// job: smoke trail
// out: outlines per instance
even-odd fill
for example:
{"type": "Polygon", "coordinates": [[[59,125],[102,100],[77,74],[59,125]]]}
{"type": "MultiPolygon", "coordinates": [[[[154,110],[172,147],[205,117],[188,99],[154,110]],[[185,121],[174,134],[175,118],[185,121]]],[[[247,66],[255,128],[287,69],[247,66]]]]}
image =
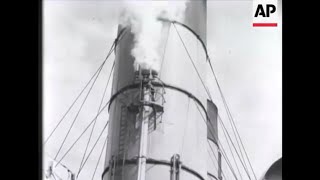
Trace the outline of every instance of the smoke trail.
{"type": "Polygon", "coordinates": [[[120,24],[124,26],[131,26],[131,31],[134,35],[134,47],[131,52],[132,55],[135,59],[135,66],[139,65],[144,68],[150,68],[158,71],[160,68],[160,56],[161,36],[163,28],[163,22],[156,19],[159,17],[181,21],[183,20],[186,6],[186,1],[124,1],[124,7],[120,17],[120,24]]]}

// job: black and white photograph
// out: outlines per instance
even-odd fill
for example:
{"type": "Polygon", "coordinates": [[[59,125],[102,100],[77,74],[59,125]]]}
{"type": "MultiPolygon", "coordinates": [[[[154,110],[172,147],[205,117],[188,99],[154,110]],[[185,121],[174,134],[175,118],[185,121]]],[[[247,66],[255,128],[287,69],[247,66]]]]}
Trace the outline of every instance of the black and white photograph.
{"type": "Polygon", "coordinates": [[[282,180],[282,0],[73,0],[42,0],[42,8],[42,180],[282,180]]]}

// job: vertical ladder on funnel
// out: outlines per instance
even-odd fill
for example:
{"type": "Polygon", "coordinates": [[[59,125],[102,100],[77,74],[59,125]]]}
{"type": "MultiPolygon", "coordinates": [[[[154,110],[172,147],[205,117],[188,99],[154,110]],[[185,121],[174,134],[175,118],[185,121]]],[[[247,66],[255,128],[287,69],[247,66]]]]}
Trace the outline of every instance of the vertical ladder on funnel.
{"type": "Polygon", "coordinates": [[[121,110],[120,124],[119,137],[118,155],[117,158],[118,160],[122,160],[122,163],[118,165],[118,170],[116,173],[119,178],[119,175],[122,179],[122,174],[125,161],[126,157],[126,145],[127,127],[127,107],[122,105],[121,110]]]}

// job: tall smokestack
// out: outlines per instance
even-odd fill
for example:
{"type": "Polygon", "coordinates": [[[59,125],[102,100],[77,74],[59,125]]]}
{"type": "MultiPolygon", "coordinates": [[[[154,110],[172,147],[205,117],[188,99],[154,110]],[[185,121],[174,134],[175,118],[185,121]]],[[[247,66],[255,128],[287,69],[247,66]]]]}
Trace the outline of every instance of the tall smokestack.
{"type": "MultiPolygon", "coordinates": [[[[202,78],[206,78],[206,55],[198,38],[199,37],[206,44],[206,1],[188,1],[179,9],[183,16],[170,15],[171,11],[166,11],[164,7],[172,8],[172,6],[161,6],[159,13],[145,19],[140,19],[139,12],[127,13],[123,14],[125,20],[119,24],[119,32],[125,32],[117,45],[112,91],[109,112],[109,139],[106,152],[105,166],[102,176],[104,180],[192,180],[207,179],[208,172],[207,163],[207,126],[203,117],[206,113],[207,95],[191,62],[179,38],[179,32],[202,78]],[[175,25],[167,21],[157,20],[159,14],[166,19],[179,21],[194,31],[198,36],[196,36],[183,26],[175,25]],[[146,27],[150,21],[155,26],[146,27]],[[150,27],[155,32],[150,32],[150,27]],[[156,36],[155,40],[150,38],[156,36]],[[149,39],[142,39],[148,37],[149,39]]],[[[218,172],[210,171],[211,175],[218,177],[218,172]]],[[[139,10],[153,12],[147,9],[140,8],[139,10]]],[[[135,3],[146,3],[144,2],[135,1],[135,3]]],[[[160,1],[153,1],[154,5],[160,1]]]]}

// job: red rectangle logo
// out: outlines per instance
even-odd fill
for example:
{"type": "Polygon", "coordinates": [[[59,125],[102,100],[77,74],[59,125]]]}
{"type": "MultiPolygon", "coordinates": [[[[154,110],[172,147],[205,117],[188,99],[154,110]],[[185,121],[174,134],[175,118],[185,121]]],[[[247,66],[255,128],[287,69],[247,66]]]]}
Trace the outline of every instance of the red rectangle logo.
{"type": "Polygon", "coordinates": [[[277,23],[253,23],[253,27],[277,27],[277,23]]]}

